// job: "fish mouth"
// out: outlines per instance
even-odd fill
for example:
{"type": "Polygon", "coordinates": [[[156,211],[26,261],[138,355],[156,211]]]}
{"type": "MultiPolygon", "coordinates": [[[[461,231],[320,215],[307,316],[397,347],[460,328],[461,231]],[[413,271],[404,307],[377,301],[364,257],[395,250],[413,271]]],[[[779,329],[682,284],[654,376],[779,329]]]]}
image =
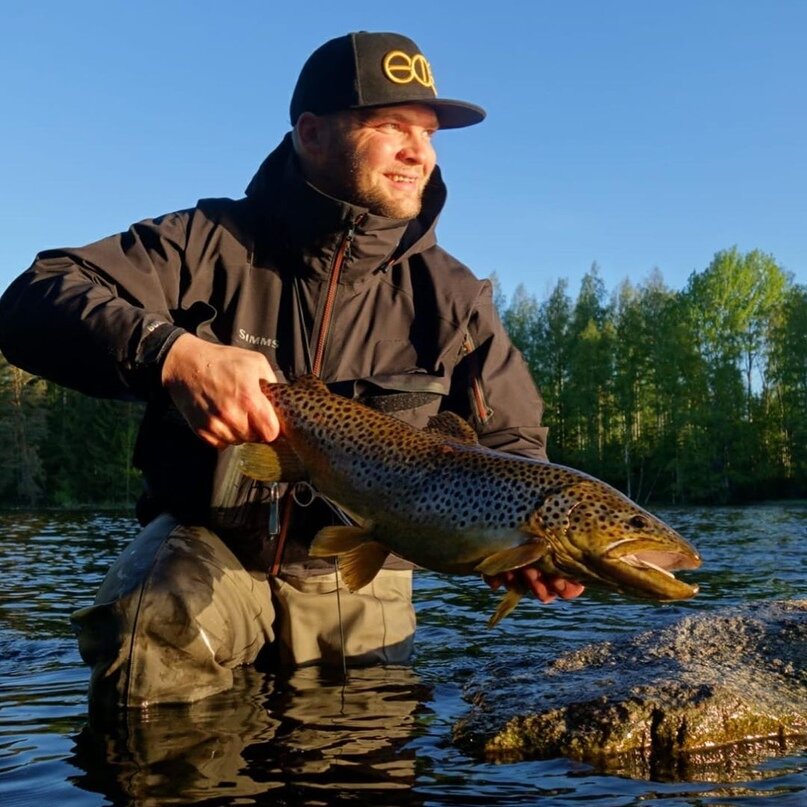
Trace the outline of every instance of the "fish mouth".
{"type": "Polygon", "coordinates": [[[611,573],[625,589],[643,596],[648,596],[661,600],[689,599],[699,592],[699,585],[690,584],[676,578],[673,571],[699,568],[702,562],[699,554],[670,549],[670,550],[655,549],[639,549],[622,553],[617,556],[604,557],[603,561],[611,573]]]}

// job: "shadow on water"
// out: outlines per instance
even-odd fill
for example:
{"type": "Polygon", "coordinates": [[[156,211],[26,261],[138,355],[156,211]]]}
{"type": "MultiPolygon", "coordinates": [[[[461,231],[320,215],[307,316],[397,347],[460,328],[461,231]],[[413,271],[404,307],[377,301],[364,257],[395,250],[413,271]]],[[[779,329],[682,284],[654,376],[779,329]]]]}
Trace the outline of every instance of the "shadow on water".
{"type": "Polygon", "coordinates": [[[787,755],[764,759],[743,779],[665,783],[605,775],[584,764],[562,759],[495,764],[473,760],[451,743],[452,725],[468,711],[463,686],[479,669],[541,649],[541,655],[558,655],[587,643],[658,627],[685,615],[747,602],[805,597],[807,574],[807,506],[784,504],[749,508],[673,509],[658,513],[697,545],[704,555],[704,567],[683,576],[702,587],[693,601],[657,606],[591,590],[578,600],[546,606],[526,600],[492,632],[484,627],[498,600],[481,582],[424,573],[416,574],[415,599],[418,612],[417,656],[413,668],[374,668],[351,670],[347,684],[314,667],[282,679],[250,669],[241,670],[235,689],[190,706],[157,708],[128,714],[113,726],[88,721],[86,707],[88,671],[80,661],[67,616],[75,609],[89,603],[108,566],[137,529],[131,518],[113,515],[0,513],[0,684],[0,802],[4,806],[52,803],[72,805],[192,803],[201,804],[345,804],[512,805],[590,803],[602,805],[795,805],[807,803],[807,753],[795,749],[787,755]]]}

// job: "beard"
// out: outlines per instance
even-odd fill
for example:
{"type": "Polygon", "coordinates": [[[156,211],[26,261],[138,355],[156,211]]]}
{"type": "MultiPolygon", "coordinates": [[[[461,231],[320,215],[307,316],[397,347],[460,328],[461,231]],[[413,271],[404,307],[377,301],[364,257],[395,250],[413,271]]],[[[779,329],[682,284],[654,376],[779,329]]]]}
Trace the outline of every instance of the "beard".
{"type": "Polygon", "coordinates": [[[359,206],[367,208],[371,214],[396,219],[414,219],[419,215],[422,208],[422,202],[423,188],[417,195],[407,199],[390,199],[386,197],[376,189],[370,188],[360,193],[357,187],[357,192],[352,198],[353,203],[359,206]]]}
{"type": "Polygon", "coordinates": [[[338,198],[351,204],[366,208],[374,215],[398,219],[415,219],[422,209],[422,199],[427,181],[422,181],[416,193],[401,195],[399,196],[385,190],[372,180],[358,155],[343,155],[339,169],[331,173],[333,193],[338,198]]]}
{"type": "MultiPolygon", "coordinates": [[[[378,175],[368,170],[362,155],[343,141],[342,148],[337,149],[328,162],[327,170],[323,172],[325,181],[320,184],[321,189],[341,200],[357,206],[367,208],[371,214],[396,219],[414,219],[421,213],[423,196],[430,174],[421,179],[416,193],[395,194],[393,189],[388,189],[373,179],[378,175]]],[[[411,174],[411,168],[403,165],[400,169],[401,174],[411,174]]]]}

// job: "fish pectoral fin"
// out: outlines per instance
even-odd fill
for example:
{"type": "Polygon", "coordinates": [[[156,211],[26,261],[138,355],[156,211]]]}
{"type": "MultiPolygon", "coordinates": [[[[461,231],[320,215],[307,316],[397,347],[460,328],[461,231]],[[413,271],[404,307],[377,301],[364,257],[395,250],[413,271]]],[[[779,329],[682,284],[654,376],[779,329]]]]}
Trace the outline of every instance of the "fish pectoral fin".
{"type": "Polygon", "coordinates": [[[475,571],[485,575],[494,575],[526,566],[540,559],[549,549],[548,541],[537,539],[493,554],[484,559],[475,567],[475,571]]]}
{"type": "Polygon", "coordinates": [[[524,592],[510,589],[504,596],[493,614],[490,618],[487,624],[488,629],[496,625],[516,607],[524,595],[524,592]]]}
{"type": "Polygon", "coordinates": [[[477,433],[469,423],[453,412],[448,411],[444,411],[430,418],[424,431],[450,437],[460,442],[473,445],[479,445],[479,440],[477,433]]]}
{"type": "Polygon", "coordinates": [[[306,480],[307,475],[302,463],[287,440],[282,437],[270,444],[262,443],[247,443],[234,447],[237,454],[237,459],[241,472],[246,476],[263,482],[294,482],[306,480]]]}

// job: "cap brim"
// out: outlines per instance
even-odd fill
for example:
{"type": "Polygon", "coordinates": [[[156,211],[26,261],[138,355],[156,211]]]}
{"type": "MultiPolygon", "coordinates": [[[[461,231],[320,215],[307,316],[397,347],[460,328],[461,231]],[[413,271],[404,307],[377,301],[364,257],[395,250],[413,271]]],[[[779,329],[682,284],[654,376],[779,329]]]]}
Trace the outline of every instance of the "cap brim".
{"type": "Polygon", "coordinates": [[[466,102],[439,98],[413,98],[413,99],[375,105],[357,105],[351,108],[356,109],[404,105],[409,104],[426,106],[434,110],[437,116],[440,129],[446,129],[461,128],[477,124],[485,119],[486,113],[483,108],[466,102]]]}
{"type": "Polygon", "coordinates": [[[486,116],[485,110],[478,106],[465,102],[438,98],[425,104],[434,109],[438,117],[439,124],[441,129],[461,128],[477,124],[484,120],[486,116]]]}

